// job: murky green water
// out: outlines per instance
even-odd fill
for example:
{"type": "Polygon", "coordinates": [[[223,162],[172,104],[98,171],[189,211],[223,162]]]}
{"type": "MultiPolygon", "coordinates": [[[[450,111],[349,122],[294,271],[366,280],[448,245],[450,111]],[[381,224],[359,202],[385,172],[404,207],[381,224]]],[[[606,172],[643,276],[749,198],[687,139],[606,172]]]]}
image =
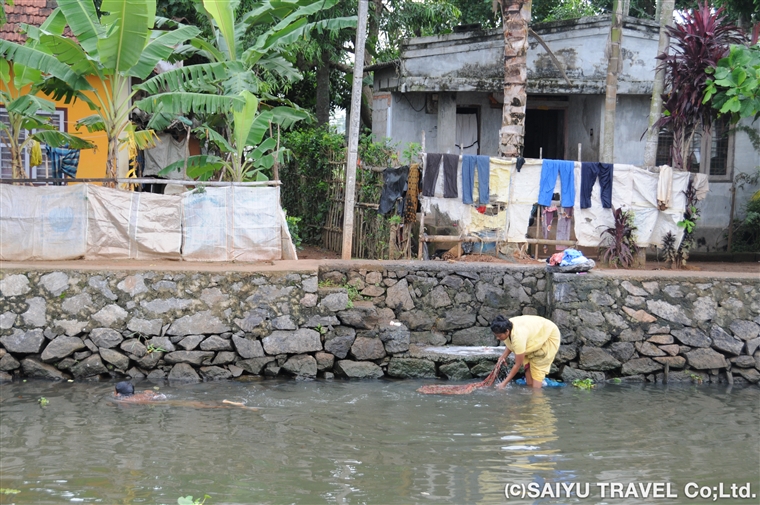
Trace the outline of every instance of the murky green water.
{"type": "MultiPolygon", "coordinates": [[[[533,392],[523,387],[478,392],[468,396],[424,396],[414,391],[423,382],[261,381],[159,386],[172,402],[201,402],[216,407],[223,398],[262,408],[256,412],[235,408],[219,409],[177,405],[116,405],[108,399],[113,384],[33,382],[0,385],[0,487],[20,490],[16,495],[0,495],[0,503],[36,504],[73,503],[133,504],[176,504],[178,497],[211,495],[205,504],[296,503],[505,503],[505,484],[590,485],[590,497],[509,500],[513,503],[705,503],[709,500],[688,500],[683,491],[688,482],[709,486],[751,483],[753,493],[760,497],[760,387],[726,389],[714,386],[605,386],[589,392],[570,387],[533,392]],[[670,483],[678,499],[602,498],[597,483],[670,483]],[[37,402],[42,396],[50,402],[44,407],[37,402]]],[[[755,503],[759,501],[719,499],[718,503],[755,503]]],[[[142,382],[137,389],[154,387],[154,383],[142,382]]]]}

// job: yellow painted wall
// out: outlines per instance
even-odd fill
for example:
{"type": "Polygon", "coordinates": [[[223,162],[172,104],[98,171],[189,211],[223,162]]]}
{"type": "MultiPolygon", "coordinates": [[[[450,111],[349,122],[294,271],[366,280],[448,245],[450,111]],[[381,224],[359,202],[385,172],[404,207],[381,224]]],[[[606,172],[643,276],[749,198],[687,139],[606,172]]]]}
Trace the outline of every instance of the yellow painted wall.
{"type": "MultiPolygon", "coordinates": [[[[77,178],[106,178],[106,162],[108,150],[107,138],[105,132],[96,132],[90,133],[84,126],[77,131],[76,126],[77,121],[94,113],[86,102],[78,100],[75,102],[67,104],[62,101],[55,101],[56,108],[66,110],[64,130],[68,133],[77,135],[96,144],[96,149],[88,149],[80,151],[80,160],[77,173],[77,178]]],[[[94,76],[87,79],[94,88],[103,94],[103,83],[94,76]]],[[[94,100],[94,95],[90,92],[84,92],[88,97],[94,100]]],[[[40,93],[41,98],[50,99],[50,98],[40,93]]],[[[29,87],[21,91],[28,92],[29,87]]],[[[13,87],[11,78],[9,86],[13,87]]]]}
{"type": "MultiPolygon", "coordinates": [[[[95,113],[84,101],[78,100],[67,105],[61,102],[56,102],[56,108],[67,108],[67,119],[66,132],[77,135],[96,144],[96,149],[82,150],[80,154],[80,160],[77,174],[77,178],[106,178],[106,164],[108,149],[106,134],[102,132],[89,133],[84,126],[78,130],[75,126],[77,121],[95,113]]],[[[87,81],[103,95],[103,83],[91,76],[87,81]]],[[[84,92],[89,98],[94,99],[92,93],[84,92]]]]}

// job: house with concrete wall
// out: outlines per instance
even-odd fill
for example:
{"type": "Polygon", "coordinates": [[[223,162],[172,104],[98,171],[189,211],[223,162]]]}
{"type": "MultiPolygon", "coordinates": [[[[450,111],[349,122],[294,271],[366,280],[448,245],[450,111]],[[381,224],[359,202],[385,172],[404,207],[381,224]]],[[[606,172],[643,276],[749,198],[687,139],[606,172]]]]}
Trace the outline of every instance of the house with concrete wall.
{"type": "MultiPolygon", "coordinates": [[[[445,35],[409,39],[402,44],[399,60],[370,67],[374,73],[373,132],[377,138],[389,137],[402,148],[408,142],[421,142],[424,134],[426,151],[477,154],[497,156],[502,114],[504,70],[504,41],[501,29],[483,30],[470,28],[445,35]]],[[[604,129],[604,109],[607,60],[605,53],[609,34],[610,16],[601,16],[532,25],[533,30],[552,50],[568,79],[564,77],[546,50],[534,36],[530,37],[527,57],[528,95],[525,125],[524,157],[593,161],[599,160],[604,129]]],[[[644,133],[647,128],[659,33],[658,23],[627,17],[624,21],[616,113],[614,162],[642,166],[644,159],[644,133]]],[[[760,164],[760,154],[753,147],[746,132],[733,132],[719,124],[695,140],[693,151],[693,170],[709,174],[710,194],[700,203],[702,214],[697,229],[698,249],[705,252],[725,248],[725,234],[730,218],[732,180],[739,173],[753,173],[760,164]]],[[[736,216],[741,217],[745,202],[756,188],[736,191],[736,216]]],[[[658,149],[658,164],[668,164],[669,139],[663,134],[658,149]]],[[[745,122],[760,133],[760,124],[745,122]]]]}

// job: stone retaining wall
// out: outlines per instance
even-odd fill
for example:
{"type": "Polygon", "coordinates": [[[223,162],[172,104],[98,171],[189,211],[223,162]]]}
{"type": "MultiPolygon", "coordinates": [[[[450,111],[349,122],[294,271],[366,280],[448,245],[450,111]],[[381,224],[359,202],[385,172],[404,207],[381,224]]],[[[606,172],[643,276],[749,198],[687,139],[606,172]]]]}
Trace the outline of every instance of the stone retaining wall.
{"type": "Polygon", "coordinates": [[[13,375],[54,379],[84,379],[103,375],[198,380],[226,379],[244,374],[363,377],[437,377],[464,378],[488,374],[495,358],[491,356],[460,359],[453,364],[425,354],[421,349],[431,345],[497,345],[487,326],[495,314],[545,314],[547,282],[543,269],[476,265],[421,264],[401,262],[359,267],[349,262],[315,272],[267,273],[157,272],[5,271],[0,274],[0,379],[8,380],[13,375]]]}
{"type": "Polygon", "coordinates": [[[616,377],[626,381],[673,382],[685,381],[702,382],[759,382],[760,371],[760,279],[720,279],[678,277],[556,274],[552,277],[551,312],[562,333],[562,345],[555,361],[557,371],[565,381],[589,377],[597,381],[616,377]]]}
{"type": "Polygon", "coordinates": [[[663,380],[667,369],[669,380],[729,380],[758,382],[760,362],[760,280],[626,279],[601,275],[546,274],[543,268],[495,264],[393,262],[365,264],[350,262],[329,264],[317,271],[264,273],[67,271],[5,270],[0,275],[0,380],[10,380],[12,376],[54,379],[94,379],[100,377],[144,377],[189,380],[225,379],[246,374],[371,378],[385,376],[463,379],[487,375],[497,356],[492,352],[460,357],[429,351],[434,346],[496,346],[488,325],[496,315],[539,314],[553,318],[563,331],[563,342],[553,373],[567,380],[590,377],[600,380],[619,376],[627,380],[663,380]]]}

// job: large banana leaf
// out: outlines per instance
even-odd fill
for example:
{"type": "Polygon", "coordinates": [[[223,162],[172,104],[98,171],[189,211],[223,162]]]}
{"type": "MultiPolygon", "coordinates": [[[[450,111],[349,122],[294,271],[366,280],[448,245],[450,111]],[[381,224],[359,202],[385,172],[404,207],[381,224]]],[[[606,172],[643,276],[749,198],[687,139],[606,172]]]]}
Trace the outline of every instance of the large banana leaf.
{"type": "Polygon", "coordinates": [[[283,129],[288,129],[293,126],[296,122],[308,120],[312,117],[308,111],[287,106],[279,106],[272,109],[272,123],[280,125],[283,129]]]}
{"type": "Polygon", "coordinates": [[[47,34],[43,32],[40,36],[40,43],[45,47],[62,62],[70,66],[71,70],[81,75],[97,75],[101,74],[100,70],[96,62],[90,59],[79,44],[67,37],[53,34],[47,34]]]}
{"type": "MultiPolygon", "coordinates": [[[[206,180],[214,172],[224,167],[226,163],[223,159],[213,155],[197,155],[188,157],[187,162],[187,176],[193,179],[199,178],[206,180]]],[[[174,162],[163,169],[157,174],[160,176],[165,176],[174,172],[178,172],[182,170],[185,164],[185,159],[174,162]]]]}
{"type": "Polygon", "coordinates": [[[233,111],[233,133],[235,140],[235,144],[238,158],[242,157],[246,144],[247,139],[258,110],[258,100],[251,92],[244,91],[239,94],[245,101],[245,105],[240,111],[233,111]]]}
{"type": "Polygon", "coordinates": [[[55,147],[60,147],[66,145],[72,149],[91,149],[96,148],[95,144],[80,137],[56,130],[46,130],[42,131],[38,131],[30,136],[39,142],[55,147]]]}
{"type": "Polygon", "coordinates": [[[190,41],[190,44],[200,50],[205,52],[206,58],[213,62],[222,62],[226,59],[224,55],[216,48],[211,44],[203,39],[195,38],[190,41]]]}
{"type": "Polygon", "coordinates": [[[235,28],[234,12],[240,0],[203,0],[203,4],[206,10],[214,20],[226,43],[229,54],[229,59],[233,61],[237,59],[236,51],[235,28]]]}
{"type": "Polygon", "coordinates": [[[67,23],[64,15],[60,8],[55,8],[44,22],[40,25],[40,29],[49,33],[58,35],[62,35],[67,23]]]}
{"type": "Polygon", "coordinates": [[[201,138],[205,138],[214,143],[219,149],[221,151],[228,153],[235,153],[235,149],[230,145],[226,138],[213,129],[206,127],[201,127],[194,130],[201,138]]]}
{"type": "Polygon", "coordinates": [[[81,119],[77,121],[76,126],[77,130],[83,126],[85,126],[90,133],[105,130],[105,122],[100,114],[94,114],[81,119]]]}
{"type": "Polygon", "coordinates": [[[302,75],[293,64],[281,55],[269,56],[260,60],[257,63],[258,67],[278,76],[281,78],[291,82],[299,81],[302,77],[302,75]]]}
{"type": "Polygon", "coordinates": [[[151,95],[162,93],[168,90],[175,91],[183,91],[189,88],[196,88],[205,83],[210,83],[225,80],[229,75],[225,63],[209,63],[193,65],[165,72],[145,81],[141,84],[134,86],[135,89],[141,90],[151,95]]]}
{"type": "Polygon", "coordinates": [[[324,6],[325,9],[332,7],[337,2],[332,0],[328,1],[320,0],[290,0],[286,1],[276,0],[265,0],[257,3],[258,6],[247,13],[242,17],[240,22],[249,26],[262,25],[272,25],[288,15],[296,9],[318,3],[324,6]]]}
{"type": "Polygon", "coordinates": [[[10,82],[10,65],[6,59],[0,58],[0,78],[4,84],[10,82]]]}
{"type": "Polygon", "coordinates": [[[247,145],[252,146],[258,146],[262,141],[264,136],[269,130],[270,124],[272,121],[273,115],[271,111],[262,111],[255,119],[251,125],[246,142],[247,145]]]}
{"type": "Polygon", "coordinates": [[[0,40],[0,56],[8,60],[22,62],[25,66],[57,78],[64,82],[67,82],[73,89],[82,90],[92,90],[92,88],[84,76],[78,74],[69,68],[66,64],[62,63],[55,57],[32,47],[23,46],[6,40],[0,40]]]}
{"type": "Polygon", "coordinates": [[[92,56],[97,56],[97,46],[99,38],[105,34],[103,27],[98,21],[98,17],[94,4],[92,0],[58,0],[58,6],[63,13],[69,26],[84,50],[92,56]]]}
{"type": "MultiPolygon", "coordinates": [[[[55,110],[55,103],[33,95],[23,95],[18,98],[3,105],[8,112],[31,118],[37,117],[38,110],[51,115],[55,110]]],[[[39,120],[43,122],[46,120],[40,117],[39,120]]]]}
{"type": "Polygon", "coordinates": [[[169,92],[145,98],[136,102],[135,106],[144,111],[150,113],[157,111],[173,114],[215,114],[226,113],[232,110],[241,110],[245,105],[245,100],[238,96],[227,96],[211,95],[200,93],[176,92],[169,92]]]}
{"type": "Polygon", "coordinates": [[[224,94],[229,95],[240,95],[244,90],[252,93],[257,93],[259,88],[259,80],[257,76],[247,68],[242,68],[229,72],[231,73],[228,78],[222,82],[224,94]]]}
{"type": "MultiPolygon", "coordinates": [[[[107,35],[99,40],[97,46],[100,61],[105,68],[112,69],[117,72],[126,73],[137,64],[149,38],[150,32],[148,25],[149,16],[147,0],[103,0],[101,10],[109,13],[101,17],[101,23],[108,26],[107,35]]],[[[155,17],[155,10],[151,16],[155,17]]]]}
{"type": "Polygon", "coordinates": [[[160,60],[166,60],[172,55],[175,45],[197,36],[200,32],[199,28],[192,26],[183,26],[175,30],[163,34],[149,43],[143,52],[137,64],[129,71],[129,75],[144,79],[148,77],[160,60]]]}

